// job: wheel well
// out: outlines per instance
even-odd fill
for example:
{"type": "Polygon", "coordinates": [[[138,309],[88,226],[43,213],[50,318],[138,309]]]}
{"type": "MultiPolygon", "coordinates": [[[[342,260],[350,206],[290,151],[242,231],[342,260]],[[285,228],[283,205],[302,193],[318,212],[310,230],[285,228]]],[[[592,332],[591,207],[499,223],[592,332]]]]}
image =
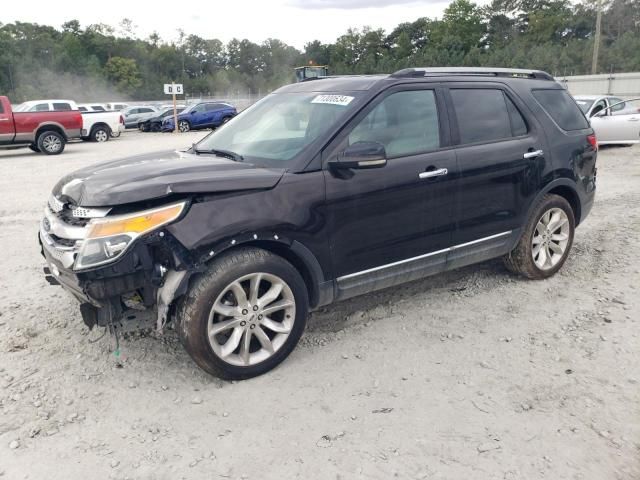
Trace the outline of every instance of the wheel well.
{"type": "Polygon", "coordinates": [[[559,186],[550,190],[548,193],[558,195],[562,197],[567,200],[571,207],[573,211],[575,220],[577,226],[580,221],[581,210],[580,212],[580,202],[577,193],[571,188],[567,186],[559,186]]]}
{"type": "MultiPolygon", "coordinates": [[[[263,249],[268,251],[283,258],[293,265],[301,275],[306,285],[309,297],[309,306],[315,306],[318,301],[318,289],[317,282],[306,263],[290,248],[286,245],[278,242],[264,241],[257,240],[243,243],[233,248],[248,247],[254,247],[263,249]]],[[[225,253],[233,251],[233,249],[228,249],[225,253]]]]}
{"type": "Polygon", "coordinates": [[[95,132],[95,130],[99,127],[106,127],[107,131],[110,132],[111,130],[111,129],[108,124],[107,124],[103,122],[99,122],[99,123],[94,124],[91,129],[91,133],[95,132]]]}
{"type": "Polygon", "coordinates": [[[59,127],[55,125],[43,125],[37,129],[35,136],[35,142],[37,143],[39,137],[43,132],[50,131],[54,131],[62,135],[62,137],[66,140],[68,139],[64,130],[59,127]]]}

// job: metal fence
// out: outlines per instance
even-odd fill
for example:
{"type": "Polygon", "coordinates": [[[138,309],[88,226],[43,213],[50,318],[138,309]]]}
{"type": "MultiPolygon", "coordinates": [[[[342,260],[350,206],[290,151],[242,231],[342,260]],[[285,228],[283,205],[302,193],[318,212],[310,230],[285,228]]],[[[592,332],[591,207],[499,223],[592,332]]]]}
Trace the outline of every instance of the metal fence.
{"type": "Polygon", "coordinates": [[[640,96],[640,72],[632,72],[630,73],[618,73],[556,77],[559,82],[563,83],[572,95],[586,94],[608,94],[623,97],[636,97],[640,96]]]}

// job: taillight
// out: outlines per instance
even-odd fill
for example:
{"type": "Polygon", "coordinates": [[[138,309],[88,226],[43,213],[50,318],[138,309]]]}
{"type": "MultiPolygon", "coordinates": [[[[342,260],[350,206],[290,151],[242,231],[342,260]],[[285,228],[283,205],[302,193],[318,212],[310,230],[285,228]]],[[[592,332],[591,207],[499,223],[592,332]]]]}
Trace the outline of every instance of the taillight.
{"type": "Polygon", "coordinates": [[[590,145],[596,150],[598,149],[597,139],[595,134],[591,134],[587,136],[587,140],[590,145]]]}
{"type": "Polygon", "coordinates": [[[119,120],[120,124],[124,124],[125,123],[124,120],[123,116],[121,115],[120,114],[119,120]]]}

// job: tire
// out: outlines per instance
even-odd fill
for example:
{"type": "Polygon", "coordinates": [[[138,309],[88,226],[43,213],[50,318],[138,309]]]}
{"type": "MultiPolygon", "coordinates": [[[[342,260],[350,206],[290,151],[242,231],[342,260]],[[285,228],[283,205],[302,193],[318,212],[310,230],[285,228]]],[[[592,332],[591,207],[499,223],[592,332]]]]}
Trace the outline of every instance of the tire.
{"type": "Polygon", "coordinates": [[[111,131],[111,136],[112,138],[116,138],[120,137],[121,133],[120,131],[111,131]]]}
{"type": "Polygon", "coordinates": [[[547,193],[535,206],[528,220],[524,231],[516,247],[507,255],[503,257],[504,264],[511,272],[519,274],[531,279],[543,279],[554,275],[563,265],[567,258],[572,246],[575,230],[575,219],[573,210],[567,200],[557,195],[547,193]],[[551,225],[551,229],[545,228],[545,222],[551,225]]]}
{"type": "Polygon", "coordinates": [[[56,131],[43,131],[37,138],[36,143],[39,151],[47,155],[57,155],[63,152],[65,147],[66,141],[63,135],[56,131]]]}
{"type": "Polygon", "coordinates": [[[92,131],[90,137],[92,141],[96,142],[103,143],[108,141],[110,137],[110,133],[111,133],[109,128],[105,126],[96,126],[92,131]]]}
{"type": "Polygon", "coordinates": [[[150,130],[152,132],[159,132],[161,129],[161,125],[157,123],[153,123],[152,125],[151,123],[150,130]]]}
{"type": "Polygon", "coordinates": [[[185,133],[190,131],[191,129],[191,124],[186,120],[180,120],[178,123],[178,129],[181,133],[185,133]]]}
{"type": "Polygon", "coordinates": [[[39,149],[36,144],[31,144],[27,147],[34,152],[39,153],[41,153],[39,149]]]}
{"type": "Polygon", "coordinates": [[[296,346],[304,330],[308,314],[308,292],[300,273],[289,263],[279,256],[258,248],[241,248],[228,253],[212,263],[208,270],[193,281],[187,293],[180,302],[177,311],[178,333],[182,343],[193,360],[205,371],[220,378],[232,380],[248,379],[268,372],[282,362],[296,346]],[[263,316],[258,302],[252,300],[250,289],[258,275],[262,276],[257,283],[259,290],[257,298],[264,301],[263,307],[281,307],[263,316]],[[279,281],[282,288],[273,300],[264,297],[279,281]],[[232,284],[239,286],[247,299],[247,303],[241,302],[231,288],[232,284]],[[231,325],[210,338],[209,333],[214,326],[220,326],[221,321],[231,325]],[[243,356],[243,346],[249,331],[249,353],[243,356]],[[271,350],[265,347],[263,342],[264,334],[268,337],[271,350]],[[215,313],[221,309],[233,315],[215,313]],[[214,312],[214,304],[219,306],[214,312]]]}
{"type": "Polygon", "coordinates": [[[227,116],[223,118],[221,123],[222,125],[227,123],[227,122],[231,120],[232,117],[228,116],[227,116]]]}

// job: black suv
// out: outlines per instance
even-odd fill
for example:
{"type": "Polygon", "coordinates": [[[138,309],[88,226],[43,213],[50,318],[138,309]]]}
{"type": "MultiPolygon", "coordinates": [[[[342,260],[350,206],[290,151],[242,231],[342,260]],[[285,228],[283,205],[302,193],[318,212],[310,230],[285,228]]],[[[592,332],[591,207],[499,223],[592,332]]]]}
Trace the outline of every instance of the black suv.
{"type": "Polygon", "coordinates": [[[40,230],[47,280],[63,286],[77,297],[85,324],[108,327],[114,334],[151,323],[161,329],[171,321],[190,355],[207,372],[225,378],[240,379],[262,374],[283,361],[296,345],[304,329],[309,311],[336,301],[496,257],[503,257],[508,269],[533,279],[547,278],[560,270],[571,248],[575,227],[588,215],[594,201],[597,145],[593,131],[571,96],[546,73],[527,69],[406,69],[390,75],[329,77],[288,85],[271,94],[186,151],[139,156],[86,168],[64,177],[53,189],[40,230]]]}

